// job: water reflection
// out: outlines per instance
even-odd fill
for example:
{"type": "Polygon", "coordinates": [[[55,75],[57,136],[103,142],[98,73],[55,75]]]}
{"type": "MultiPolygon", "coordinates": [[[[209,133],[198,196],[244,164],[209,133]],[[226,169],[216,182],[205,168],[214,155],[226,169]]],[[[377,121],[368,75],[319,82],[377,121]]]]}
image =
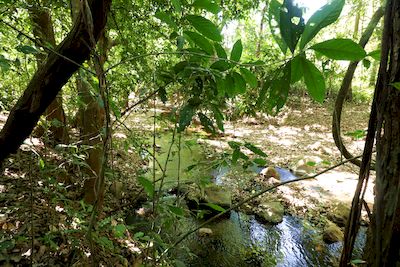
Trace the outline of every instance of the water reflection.
{"type": "MultiPolygon", "coordinates": [[[[209,225],[213,232],[213,235],[209,237],[201,237],[194,235],[184,244],[197,256],[191,259],[185,258],[184,260],[188,266],[216,266],[220,267],[239,266],[279,266],[284,267],[297,266],[335,266],[340,255],[341,246],[340,242],[329,245],[323,243],[314,229],[304,226],[302,220],[291,216],[284,216],[283,222],[277,225],[264,225],[257,221],[254,216],[250,216],[236,212],[232,212],[230,219],[223,220],[209,225]]],[[[356,243],[356,250],[360,253],[365,239],[365,235],[363,230],[356,243]]]]}

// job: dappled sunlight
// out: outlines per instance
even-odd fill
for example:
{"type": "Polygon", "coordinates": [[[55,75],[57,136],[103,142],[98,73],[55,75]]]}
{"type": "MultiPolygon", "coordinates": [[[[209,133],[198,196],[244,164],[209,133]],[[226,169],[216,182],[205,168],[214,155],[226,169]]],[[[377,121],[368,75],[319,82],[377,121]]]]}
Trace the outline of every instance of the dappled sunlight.
{"type": "MultiPolygon", "coordinates": [[[[339,171],[333,170],[329,172],[324,174],[323,174],[312,180],[300,182],[308,192],[309,191],[311,195],[312,193],[317,194],[324,201],[338,200],[347,202],[351,202],[353,196],[357,185],[358,180],[358,176],[357,174],[344,171],[339,171]]],[[[368,187],[365,196],[365,200],[370,203],[373,203],[373,180],[373,176],[369,181],[368,187]]]]}

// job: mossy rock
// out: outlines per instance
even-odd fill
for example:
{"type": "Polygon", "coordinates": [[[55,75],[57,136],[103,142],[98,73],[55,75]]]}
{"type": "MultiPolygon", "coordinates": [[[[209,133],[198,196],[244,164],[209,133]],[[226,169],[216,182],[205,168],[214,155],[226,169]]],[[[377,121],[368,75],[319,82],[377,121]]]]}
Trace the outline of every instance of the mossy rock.
{"type": "Polygon", "coordinates": [[[224,187],[216,185],[208,185],[204,190],[204,198],[205,202],[214,204],[225,208],[229,208],[232,204],[232,194],[230,190],[228,190],[224,187]]]}
{"type": "Polygon", "coordinates": [[[323,233],[323,240],[327,243],[329,244],[334,243],[340,241],[342,241],[344,237],[344,235],[341,229],[335,224],[329,221],[328,222],[325,227],[323,233]]]}
{"type": "Polygon", "coordinates": [[[349,217],[350,209],[350,204],[348,204],[341,202],[337,202],[339,203],[335,203],[330,210],[327,216],[329,220],[330,220],[336,224],[340,227],[344,227],[349,217]]]}
{"type": "Polygon", "coordinates": [[[265,202],[260,204],[259,207],[255,212],[257,217],[261,220],[268,223],[277,224],[283,221],[284,211],[284,206],[278,201],[272,201],[270,202],[265,202]]]}

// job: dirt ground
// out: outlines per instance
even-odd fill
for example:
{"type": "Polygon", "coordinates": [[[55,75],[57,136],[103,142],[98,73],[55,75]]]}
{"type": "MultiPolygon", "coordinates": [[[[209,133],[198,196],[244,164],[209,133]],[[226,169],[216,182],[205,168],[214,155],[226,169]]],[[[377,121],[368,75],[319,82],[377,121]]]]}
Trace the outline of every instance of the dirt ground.
{"type": "MultiPolygon", "coordinates": [[[[289,103],[280,114],[275,117],[260,114],[257,118],[246,118],[237,122],[227,122],[225,129],[225,136],[217,140],[207,140],[208,144],[221,151],[229,147],[227,141],[247,141],[258,145],[267,154],[271,165],[291,169],[295,169],[305,162],[316,162],[315,167],[309,169],[308,173],[315,173],[344,160],[334,143],[331,130],[333,103],[326,103],[322,105],[306,101],[302,103],[289,103]]],[[[319,176],[315,179],[298,183],[305,196],[313,197],[321,202],[331,201],[351,202],[358,179],[358,167],[350,163],[346,164],[319,176]]],[[[345,105],[342,117],[342,134],[345,145],[355,156],[362,154],[365,138],[357,139],[345,134],[349,132],[367,129],[370,108],[368,104],[357,104],[351,103],[345,105]]],[[[373,178],[370,182],[365,198],[368,203],[373,203],[373,178]]]]}

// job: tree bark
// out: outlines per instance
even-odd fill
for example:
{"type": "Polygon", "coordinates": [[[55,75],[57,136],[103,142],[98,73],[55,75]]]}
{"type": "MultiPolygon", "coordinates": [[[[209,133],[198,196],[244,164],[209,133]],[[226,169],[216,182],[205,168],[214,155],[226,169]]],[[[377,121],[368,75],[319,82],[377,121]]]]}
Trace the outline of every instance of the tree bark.
{"type": "MultiPolygon", "coordinates": [[[[31,0],[30,4],[32,5],[29,9],[30,16],[33,26],[33,33],[35,37],[39,40],[42,45],[51,45],[53,49],[56,45],[56,42],[50,13],[36,2],[31,0]]],[[[62,95],[60,91],[57,96],[51,103],[46,110],[44,114],[46,116],[46,120],[50,123],[50,129],[49,127],[51,133],[50,140],[55,143],[68,143],[69,139],[64,110],[62,106],[62,95]],[[56,124],[53,122],[55,121],[59,122],[56,124]]],[[[38,70],[41,66],[47,57],[44,54],[40,53],[36,55],[38,70]]],[[[44,127],[41,127],[40,132],[44,132],[45,131],[44,127]]]]}
{"type": "MultiPolygon", "coordinates": [[[[30,134],[42,114],[55,98],[62,87],[85,60],[89,58],[91,52],[104,29],[112,0],[88,0],[88,6],[91,12],[83,13],[84,8],[82,8],[80,13],[70,32],[61,44],[56,47],[55,52],[51,52],[42,66],[34,75],[23,94],[11,111],[6,123],[0,133],[0,163],[12,153],[16,152],[18,148],[22,143],[30,134]],[[92,24],[87,20],[91,14],[92,24]]],[[[83,5],[87,2],[82,0],[83,5]]]]}
{"type": "Polygon", "coordinates": [[[382,44],[381,64],[378,81],[381,85],[381,92],[377,100],[377,138],[376,142],[377,154],[376,171],[375,202],[373,212],[373,218],[370,227],[370,236],[367,242],[366,256],[369,266],[400,266],[400,200],[399,196],[400,192],[400,91],[390,84],[400,81],[400,1],[388,0],[382,44]]]}

